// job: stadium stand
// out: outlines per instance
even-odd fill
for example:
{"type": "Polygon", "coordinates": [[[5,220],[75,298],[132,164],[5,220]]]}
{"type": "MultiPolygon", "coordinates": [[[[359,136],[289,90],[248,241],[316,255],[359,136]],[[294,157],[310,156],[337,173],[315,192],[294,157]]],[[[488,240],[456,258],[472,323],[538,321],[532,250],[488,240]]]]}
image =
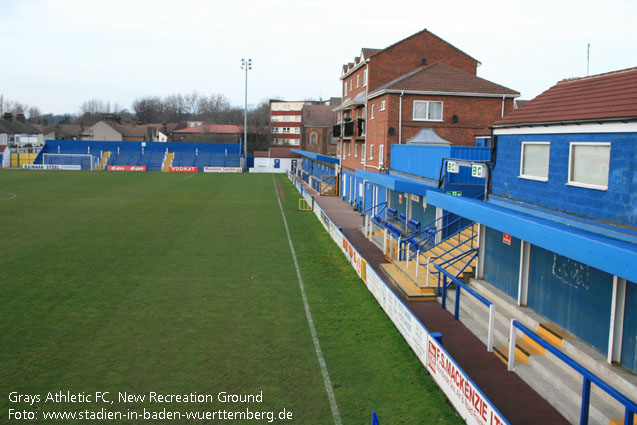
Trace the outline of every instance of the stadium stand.
{"type": "MultiPolygon", "coordinates": [[[[81,157],[74,158],[69,155],[93,155],[94,169],[102,170],[110,166],[145,166],[147,171],[169,171],[170,167],[198,167],[198,171],[203,171],[205,167],[241,167],[241,145],[237,143],[195,143],[173,142],[131,142],[107,141],[47,140],[43,148],[36,158],[34,164],[43,164],[44,154],[58,154],[47,156],[47,162],[56,161],[63,165],[79,163],[81,157]]],[[[82,169],[91,169],[83,164],[82,169]]]]}

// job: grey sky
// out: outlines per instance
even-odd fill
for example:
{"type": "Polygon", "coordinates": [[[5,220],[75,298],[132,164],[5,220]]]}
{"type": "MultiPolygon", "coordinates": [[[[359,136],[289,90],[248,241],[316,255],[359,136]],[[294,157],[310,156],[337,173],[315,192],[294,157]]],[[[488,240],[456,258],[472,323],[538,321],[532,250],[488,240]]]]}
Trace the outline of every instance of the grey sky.
{"type": "Polygon", "coordinates": [[[586,75],[586,45],[591,42],[591,74],[637,66],[637,0],[577,1],[456,0],[452,2],[408,1],[389,2],[376,0],[349,2],[326,0],[217,1],[213,0],[0,0],[0,44],[3,48],[0,70],[0,92],[5,98],[37,106],[44,112],[77,112],[81,102],[95,98],[129,108],[137,96],[198,92],[202,94],[222,93],[235,105],[243,105],[244,75],[240,68],[241,57],[251,57],[255,66],[249,74],[248,102],[253,105],[264,99],[276,97],[290,100],[340,96],[340,68],[359,54],[362,47],[382,48],[425,28],[480,61],[478,76],[521,92],[523,99],[531,99],[561,79],[586,75]]]}

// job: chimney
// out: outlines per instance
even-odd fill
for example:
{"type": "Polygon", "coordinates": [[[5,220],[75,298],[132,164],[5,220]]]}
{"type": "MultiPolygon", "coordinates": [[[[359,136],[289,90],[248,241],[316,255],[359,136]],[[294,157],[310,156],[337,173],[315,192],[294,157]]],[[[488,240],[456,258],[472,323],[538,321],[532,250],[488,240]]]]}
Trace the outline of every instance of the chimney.
{"type": "Polygon", "coordinates": [[[8,121],[13,121],[13,114],[9,112],[5,112],[7,113],[4,113],[3,118],[8,121]]]}
{"type": "Polygon", "coordinates": [[[20,122],[25,123],[25,115],[22,113],[18,113],[16,116],[16,121],[20,122]]]}

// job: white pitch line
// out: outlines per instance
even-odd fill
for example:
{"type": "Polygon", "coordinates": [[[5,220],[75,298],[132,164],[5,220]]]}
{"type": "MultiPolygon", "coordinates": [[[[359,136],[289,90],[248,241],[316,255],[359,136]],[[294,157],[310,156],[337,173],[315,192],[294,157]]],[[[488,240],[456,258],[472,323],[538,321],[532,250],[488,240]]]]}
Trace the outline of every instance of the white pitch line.
{"type": "Polygon", "coordinates": [[[287,221],[282,206],[280,198],[274,177],[272,176],[276,194],[282,217],[295,267],[301,293],[306,314],[314,345],[326,389],[330,404],[335,425],[340,425],[342,424],[340,415],[325,362],[315,328],[312,317],[303,282],[294,247],[291,238],[287,221]]]}
{"type": "Polygon", "coordinates": [[[188,180],[196,175],[194,172],[193,174],[192,174],[184,179],[184,181],[188,180]]]}
{"type": "Polygon", "coordinates": [[[17,197],[17,195],[13,193],[9,192],[0,192],[0,201],[4,201],[13,199],[17,197]],[[4,197],[4,195],[9,195],[8,197],[4,197]]]}

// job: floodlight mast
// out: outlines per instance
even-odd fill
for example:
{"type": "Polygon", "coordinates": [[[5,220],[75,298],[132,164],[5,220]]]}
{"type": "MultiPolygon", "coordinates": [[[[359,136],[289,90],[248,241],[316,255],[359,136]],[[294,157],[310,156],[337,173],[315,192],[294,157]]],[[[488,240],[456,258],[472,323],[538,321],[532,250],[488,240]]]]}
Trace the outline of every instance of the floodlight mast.
{"type": "Polygon", "coordinates": [[[250,58],[246,60],[242,58],[241,61],[241,69],[245,71],[245,88],[244,111],[244,168],[247,172],[247,98],[248,76],[248,71],[252,69],[252,61],[250,58]]]}

